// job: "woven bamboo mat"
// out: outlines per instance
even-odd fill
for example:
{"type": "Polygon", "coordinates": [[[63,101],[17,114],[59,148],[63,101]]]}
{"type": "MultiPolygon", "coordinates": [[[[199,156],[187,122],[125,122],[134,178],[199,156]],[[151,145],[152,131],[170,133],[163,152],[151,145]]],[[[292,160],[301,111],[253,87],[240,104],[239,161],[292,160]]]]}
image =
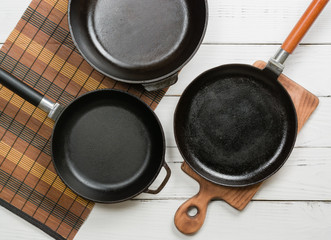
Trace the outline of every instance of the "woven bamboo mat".
{"type": "MultiPolygon", "coordinates": [[[[47,118],[46,114],[3,87],[0,87],[0,204],[44,231],[56,239],[73,239],[93,208],[94,203],[81,198],[68,189],[57,175],[51,162],[50,141],[53,125],[53,121],[47,118]]],[[[166,91],[147,92],[140,86],[124,84],[107,78],[96,71],[82,58],[72,42],[68,28],[67,17],[67,10],[68,0],[33,0],[17,25],[1,49],[0,54],[0,67],[4,69],[55,101],[66,105],[78,96],[88,91],[105,88],[112,88],[124,90],[139,97],[155,110],[166,91]]]]}

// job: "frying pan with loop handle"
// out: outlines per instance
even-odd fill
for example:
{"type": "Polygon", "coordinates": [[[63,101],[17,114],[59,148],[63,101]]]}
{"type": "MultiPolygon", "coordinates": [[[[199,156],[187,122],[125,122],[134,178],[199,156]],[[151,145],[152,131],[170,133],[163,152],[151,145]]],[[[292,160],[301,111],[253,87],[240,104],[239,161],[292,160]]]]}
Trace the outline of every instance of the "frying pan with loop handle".
{"type": "Polygon", "coordinates": [[[153,194],[159,193],[170,178],[171,172],[165,161],[165,143],[163,130],[155,113],[141,100],[125,92],[109,89],[93,91],[81,96],[65,107],[53,102],[19,80],[0,69],[0,83],[28,101],[48,113],[48,117],[55,120],[51,142],[52,160],[58,174],[66,185],[79,195],[92,201],[106,203],[115,203],[130,199],[143,192],[153,194]],[[154,190],[149,189],[163,167],[168,172],[158,188],[154,190]]]}
{"type": "MultiPolygon", "coordinates": [[[[283,64],[287,58],[294,50],[328,2],[328,0],[314,0],[309,7],[275,56],[271,58],[265,69],[261,70],[250,65],[234,64],[217,67],[202,74],[193,81],[184,92],[176,108],[174,122],[174,129],[176,141],[179,149],[187,164],[198,174],[205,179],[219,185],[231,187],[243,187],[253,185],[265,180],[277,172],[287,160],[295,144],[297,131],[297,119],[295,107],[289,95],[283,86],[277,80],[284,68],[283,64]]],[[[197,195],[183,204],[178,210],[175,217],[175,224],[180,231],[186,234],[196,233],[201,227],[204,221],[208,204],[215,195],[207,189],[201,189],[197,195]],[[197,214],[189,217],[189,211],[193,208],[197,209],[197,214]]]]}
{"type": "Polygon", "coordinates": [[[72,38],[77,48],[90,65],[103,74],[115,80],[133,84],[142,84],[147,91],[153,91],[169,87],[177,82],[179,72],[196,53],[203,39],[207,27],[208,13],[207,0],[69,0],[68,13],[68,21],[72,38]]]}

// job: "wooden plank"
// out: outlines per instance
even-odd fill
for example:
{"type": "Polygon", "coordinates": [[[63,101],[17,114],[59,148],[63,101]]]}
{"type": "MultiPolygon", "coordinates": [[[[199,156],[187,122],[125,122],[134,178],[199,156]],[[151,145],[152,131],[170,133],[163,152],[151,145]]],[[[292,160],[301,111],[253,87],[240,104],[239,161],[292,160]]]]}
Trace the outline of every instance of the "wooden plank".
{"type": "Polygon", "coordinates": [[[12,213],[6,209],[2,207],[0,207],[0,232],[1,230],[0,239],[3,240],[39,240],[52,239],[45,233],[36,227],[35,227],[26,221],[12,213]]]}
{"type": "MultiPolygon", "coordinates": [[[[297,140],[296,147],[331,147],[331,135],[329,134],[331,131],[331,126],[330,122],[331,116],[331,97],[320,97],[320,104],[317,109],[313,114],[298,136],[297,140]]],[[[171,147],[175,147],[176,145],[174,138],[173,127],[173,121],[174,111],[178,102],[179,97],[165,97],[161,102],[156,111],[164,128],[166,138],[167,146],[171,147]]]]}
{"type": "MultiPolygon", "coordinates": [[[[273,56],[280,46],[276,45],[258,45],[254,46],[246,45],[203,45],[195,56],[184,68],[180,73],[178,83],[170,88],[167,95],[180,95],[189,83],[199,75],[205,71],[223,64],[239,63],[252,64],[257,60],[261,60],[268,61],[271,56],[273,56]]],[[[327,70],[331,59],[331,46],[327,45],[321,45],[317,46],[313,45],[307,46],[299,46],[295,52],[294,55],[289,58],[285,65],[285,69],[284,74],[313,93],[318,96],[331,96],[331,74],[328,74],[327,70]]]]}
{"type": "MultiPolygon", "coordinates": [[[[105,239],[128,240],[134,239],[139,240],[154,239],[152,240],[188,239],[200,240],[209,239],[216,239],[218,235],[223,239],[232,239],[265,240],[293,239],[308,240],[314,239],[323,240],[329,240],[331,233],[331,203],[307,202],[253,202],[242,212],[238,212],[223,202],[215,202],[211,203],[207,216],[205,224],[199,233],[193,236],[184,236],[177,231],[173,223],[173,218],[175,211],[182,201],[178,200],[166,200],[164,201],[130,201],[125,203],[113,205],[103,205],[97,204],[91,215],[78,234],[75,240],[105,239]]],[[[0,239],[4,239],[19,240],[23,239],[30,240],[42,240],[51,239],[41,231],[4,209],[0,208],[0,217],[1,234],[0,239]]]]}
{"type": "Polygon", "coordinates": [[[331,208],[331,203],[302,203],[284,202],[280,203],[276,202],[253,202],[244,212],[240,213],[221,202],[216,202],[212,203],[207,216],[206,223],[199,233],[193,237],[181,235],[175,228],[173,222],[173,215],[180,201],[172,200],[167,201],[141,202],[130,202],[114,206],[105,206],[97,205],[89,220],[83,227],[77,236],[76,240],[93,239],[97,233],[98,239],[108,239],[110,235],[114,239],[155,239],[159,240],[178,239],[252,239],[256,240],[263,239],[277,240],[282,239],[296,239],[307,240],[315,239],[324,240],[329,239],[331,232],[331,218],[330,214],[331,208]]]}
{"type": "MultiPolygon", "coordinates": [[[[222,0],[208,0],[210,13],[208,30],[206,35],[205,42],[210,43],[280,43],[284,41],[286,37],[309,5],[312,0],[293,0],[289,1],[285,0],[273,1],[256,0],[244,1],[222,0]]],[[[330,34],[331,22],[329,18],[331,12],[331,8],[327,7],[311,30],[303,40],[303,43],[330,43],[330,34]]]]}
{"type": "MultiPolygon", "coordinates": [[[[281,43],[297,21],[310,2],[310,0],[293,0],[289,1],[285,0],[274,1],[254,0],[246,1],[220,0],[208,0],[209,8],[209,23],[208,28],[204,42],[207,43],[281,43]]],[[[28,5],[30,0],[7,0],[1,2],[0,15],[0,43],[4,41],[19,19],[21,15],[28,5]]],[[[331,21],[328,19],[331,14],[331,8],[327,7],[312,29],[303,41],[305,43],[331,43],[331,21]]]]}
{"type": "Polygon", "coordinates": [[[32,0],[4,0],[6,1],[1,1],[0,10],[0,43],[4,43],[5,39],[6,40],[10,33],[14,28],[19,20],[31,1],[32,0]]]}
{"type": "MultiPolygon", "coordinates": [[[[330,186],[331,178],[331,163],[330,159],[331,153],[331,148],[296,148],[284,166],[277,173],[264,183],[262,187],[254,197],[253,200],[275,200],[279,201],[284,200],[288,201],[291,200],[306,201],[304,200],[325,201],[331,200],[331,190],[330,186]]],[[[177,148],[168,148],[166,158],[172,171],[172,175],[168,183],[162,192],[157,195],[142,194],[137,199],[168,199],[172,198],[185,200],[191,197],[197,193],[199,189],[198,183],[194,180],[186,175],[181,169],[181,164],[183,160],[177,148]]],[[[163,170],[151,188],[155,188],[161,181],[164,173],[163,170]]]]}
{"type": "MultiPolygon", "coordinates": [[[[255,46],[239,45],[235,46],[227,45],[205,45],[200,48],[197,54],[180,73],[179,80],[176,85],[172,86],[167,93],[167,95],[180,95],[189,83],[204,71],[223,64],[238,63],[252,64],[257,59],[268,60],[280,46],[274,45],[255,46]]],[[[284,73],[299,84],[318,96],[331,96],[331,75],[322,70],[330,68],[329,67],[331,52],[331,46],[326,45],[310,45],[308,46],[299,46],[294,55],[289,58],[284,73]]]]}

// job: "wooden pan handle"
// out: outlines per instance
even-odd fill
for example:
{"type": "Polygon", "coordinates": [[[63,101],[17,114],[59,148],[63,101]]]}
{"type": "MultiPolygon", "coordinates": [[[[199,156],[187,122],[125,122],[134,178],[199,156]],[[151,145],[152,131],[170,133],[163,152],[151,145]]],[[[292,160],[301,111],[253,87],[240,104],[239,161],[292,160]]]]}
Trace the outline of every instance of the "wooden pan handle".
{"type": "Polygon", "coordinates": [[[292,53],[310,28],[329,1],[330,0],[314,0],[310,5],[306,11],[292,31],[281,47],[282,49],[289,53],[292,53]]]}
{"type": "Polygon", "coordinates": [[[212,198],[208,193],[204,193],[204,191],[200,191],[198,194],[187,201],[183,204],[181,206],[177,211],[175,217],[175,224],[178,230],[184,234],[192,234],[197,232],[203,225],[206,215],[208,205],[212,198]],[[189,212],[192,208],[197,210],[197,212],[195,216],[189,216],[189,212]]]}

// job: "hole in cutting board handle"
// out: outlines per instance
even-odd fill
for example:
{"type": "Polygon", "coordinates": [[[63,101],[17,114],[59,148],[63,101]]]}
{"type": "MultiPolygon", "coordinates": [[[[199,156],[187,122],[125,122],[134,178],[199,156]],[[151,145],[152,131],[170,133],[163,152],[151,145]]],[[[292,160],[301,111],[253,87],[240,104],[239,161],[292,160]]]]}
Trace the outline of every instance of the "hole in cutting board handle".
{"type": "Polygon", "coordinates": [[[193,218],[197,217],[198,213],[199,215],[199,210],[196,206],[192,206],[190,207],[189,207],[187,211],[187,215],[191,218],[193,218]]]}

